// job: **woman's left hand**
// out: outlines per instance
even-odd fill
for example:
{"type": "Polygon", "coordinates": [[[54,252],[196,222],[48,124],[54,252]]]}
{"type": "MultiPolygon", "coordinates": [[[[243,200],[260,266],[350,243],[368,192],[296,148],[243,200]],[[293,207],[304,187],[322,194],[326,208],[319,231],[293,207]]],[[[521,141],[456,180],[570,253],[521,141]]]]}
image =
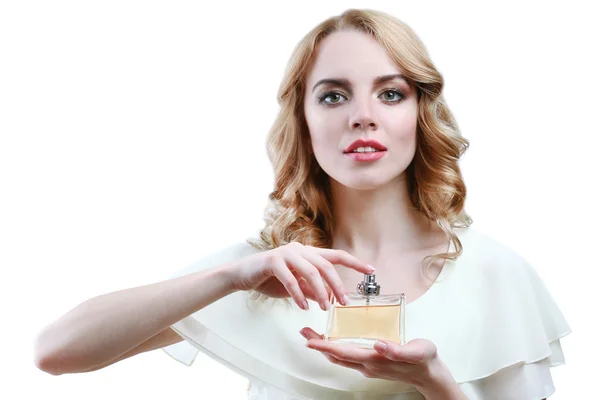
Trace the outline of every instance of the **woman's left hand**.
{"type": "Polygon", "coordinates": [[[332,363],[359,371],[366,377],[383,379],[395,381],[403,381],[418,387],[429,384],[435,375],[437,356],[437,348],[431,341],[423,339],[414,339],[404,345],[388,341],[378,341],[372,350],[351,345],[330,342],[323,340],[323,335],[319,335],[312,328],[303,328],[300,332],[307,340],[307,347],[319,351],[332,363]]]}

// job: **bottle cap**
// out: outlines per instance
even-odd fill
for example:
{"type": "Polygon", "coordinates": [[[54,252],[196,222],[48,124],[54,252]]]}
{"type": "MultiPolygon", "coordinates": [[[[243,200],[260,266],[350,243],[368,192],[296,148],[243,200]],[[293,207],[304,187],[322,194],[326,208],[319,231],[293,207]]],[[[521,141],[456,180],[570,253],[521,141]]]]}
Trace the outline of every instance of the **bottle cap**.
{"type": "Polygon", "coordinates": [[[364,295],[373,295],[378,296],[380,293],[380,286],[375,280],[375,274],[364,274],[364,281],[359,283],[357,286],[357,293],[364,295]]]}

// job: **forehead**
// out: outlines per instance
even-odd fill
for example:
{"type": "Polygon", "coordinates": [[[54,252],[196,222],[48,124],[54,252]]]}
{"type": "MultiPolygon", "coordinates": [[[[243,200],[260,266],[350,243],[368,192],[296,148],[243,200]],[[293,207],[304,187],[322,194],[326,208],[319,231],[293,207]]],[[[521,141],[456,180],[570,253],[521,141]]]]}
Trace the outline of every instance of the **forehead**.
{"type": "Polygon", "coordinates": [[[351,30],[332,33],[320,42],[315,59],[307,79],[308,87],[312,87],[319,79],[336,77],[337,78],[346,78],[350,80],[371,80],[376,76],[400,72],[383,47],[371,36],[365,33],[351,30]]]}

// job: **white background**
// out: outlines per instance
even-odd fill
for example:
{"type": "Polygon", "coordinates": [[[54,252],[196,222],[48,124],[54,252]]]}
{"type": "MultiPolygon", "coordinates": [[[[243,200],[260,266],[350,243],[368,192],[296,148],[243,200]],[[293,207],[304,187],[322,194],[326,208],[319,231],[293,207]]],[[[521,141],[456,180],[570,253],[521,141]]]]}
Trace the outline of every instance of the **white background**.
{"type": "Polygon", "coordinates": [[[380,1],[237,3],[98,1],[4,2],[0,7],[0,197],[2,348],[0,397],[61,399],[200,398],[244,399],[246,381],[202,354],[189,369],[160,351],[146,353],[89,374],[52,376],[35,369],[31,346],[37,331],[86,299],[107,292],[157,281],[215,249],[254,234],[262,225],[262,214],[274,177],[265,152],[265,138],[277,112],[276,91],[294,45],[317,23],[350,7],[369,7],[389,12],[410,25],[422,39],[446,81],[445,97],[471,147],[460,163],[468,190],[466,208],[476,226],[517,250],[538,269],[574,331],[562,341],[567,363],[552,370],[558,392],[551,399],[573,399],[594,394],[598,353],[596,341],[599,219],[597,198],[598,96],[597,25],[588,2],[502,4],[380,1]]]}

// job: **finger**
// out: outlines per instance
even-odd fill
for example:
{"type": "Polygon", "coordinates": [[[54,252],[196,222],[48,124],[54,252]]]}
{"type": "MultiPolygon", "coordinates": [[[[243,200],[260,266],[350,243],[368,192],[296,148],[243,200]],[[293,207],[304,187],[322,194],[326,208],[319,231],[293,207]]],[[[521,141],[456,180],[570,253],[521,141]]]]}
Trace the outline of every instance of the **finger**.
{"type": "Polygon", "coordinates": [[[385,359],[375,351],[371,349],[360,348],[353,345],[342,344],[338,343],[332,343],[322,340],[309,339],[307,343],[308,347],[330,355],[340,360],[364,364],[375,363],[385,359]]]}
{"type": "Polygon", "coordinates": [[[308,249],[301,253],[301,255],[318,269],[328,285],[330,290],[332,290],[340,303],[347,306],[350,302],[350,300],[347,296],[347,291],[338,273],[332,263],[312,250],[308,249]]]}
{"type": "Polygon", "coordinates": [[[374,348],[378,353],[391,360],[413,364],[419,364],[425,359],[430,351],[420,342],[416,340],[414,340],[404,345],[401,345],[395,342],[379,341],[375,343],[374,348]]]}
{"type": "Polygon", "coordinates": [[[301,309],[308,310],[308,303],[304,294],[300,287],[297,279],[288,268],[283,258],[274,263],[272,269],[275,276],[282,284],[297,304],[301,309]]]}
{"type": "Polygon", "coordinates": [[[311,287],[318,302],[323,310],[327,310],[329,307],[329,300],[327,291],[319,270],[307,260],[301,256],[295,251],[286,251],[282,253],[286,261],[286,264],[300,274],[308,283],[311,287]]]}
{"type": "MultiPolygon", "coordinates": [[[[303,277],[296,271],[291,271],[294,276],[298,281],[300,287],[304,294],[306,298],[314,301],[319,302],[317,297],[313,290],[303,277]]],[[[332,289],[328,285],[324,285],[325,287],[330,304],[334,303],[332,297],[333,293],[332,289]]]]}
{"type": "Polygon", "coordinates": [[[327,354],[323,354],[331,363],[344,367],[354,369],[364,374],[362,375],[371,375],[366,371],[368,371],[364,364],[341,360],[337,358],[327,354]]]}
{"type": "MultiPolygon", "coordinates": [[[[313,290],[309,283],[304,279],[302,278],[298,278],[299,285],[306,298],[310,299],[318,303],[320,301],[319,300],[313,290]]],[[[333,291],[326,285],[325,284],[325,288],[327,292],[328,298],[331,299],[332,297],[333,291]]]]}
{"type": "MultiPolygon", "coordinates": [[[[315,252],[323,257],[333,264],[339,264],[356,270],[363,273],[372,273],[375,269],[371,266],[361,261],[347,252],[342,250],[332,249],[327,249],[312,247],[315,251],[315,252]]],[[[312,246],[304,246],[310,248],[312,246]]]]}
{"type": "Polygon", "coordinates": [[[349,361],[340,359],[334,356],[327,353],[321,353],[332,363],[343,367],[350,368],[356,370],[360,372],[365,376],[370,378],[375,377],[372,372],[367,366],[361,363],[357,362],[349,361]]]}
{"type": "Polygon", "coordinates": [[[315,331],[306,327],[300,330],[300,332],[303,336],[309,340],[307,343],[307,347],[319,351],[327,358],[331,361],[337,364],[346,364],[347,366],[352,365],[355,367],[360,366],[364,366],[363,364],[351,358],[351,356],[342,354],[335,355],[317,348],[319,346],[315,346],[316,341],[313,339],[317,339],[317,341],[322,341],[322,335],[317,334],[315,331]]]}
{"type": "Polygon", "coordinates": [[[319,334],[312,329],[308,327],[307,327],[300,329],[300,332],[307,340],[312,339],[318,339],[323,340],[324,336],[319,334]]]}

